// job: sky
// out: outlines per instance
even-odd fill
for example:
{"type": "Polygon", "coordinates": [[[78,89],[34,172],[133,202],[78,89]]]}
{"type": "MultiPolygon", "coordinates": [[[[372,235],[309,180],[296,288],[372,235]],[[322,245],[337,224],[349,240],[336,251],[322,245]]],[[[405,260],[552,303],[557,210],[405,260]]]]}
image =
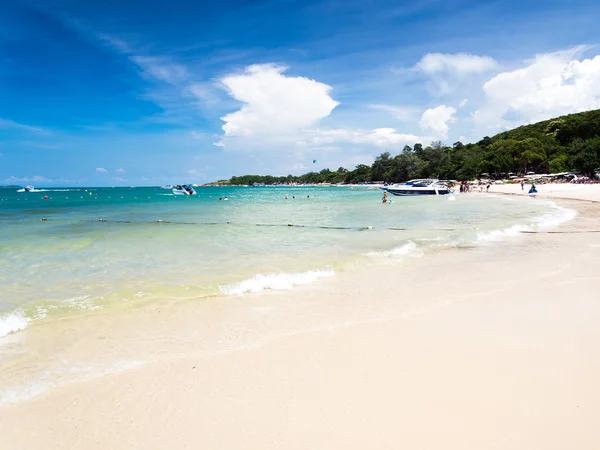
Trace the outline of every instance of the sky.
{"type": "Polygon", "coordinates": [[[371,163],[381,152],[399,153],[404,146],[441,140],[445,144],[474,142],[503,130],[568,113],[600,108],[599,2],[594,0],[534,1],[429,0],[408,2],[384,0],[291,0],[198,2],[153,0],[105,0],[99,3],[70,0],[0,0],[0,184],[47,186],[116,186],[203,183],[245,174],[288,175],[371,163]]]}

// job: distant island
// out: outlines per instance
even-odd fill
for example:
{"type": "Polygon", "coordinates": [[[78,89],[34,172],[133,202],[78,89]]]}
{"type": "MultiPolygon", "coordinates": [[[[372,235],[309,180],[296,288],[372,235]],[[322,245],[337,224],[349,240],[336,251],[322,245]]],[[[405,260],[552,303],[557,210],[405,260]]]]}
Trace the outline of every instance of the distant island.
{"type": "Polygon", "coordinates": [[[451,180],[470,180],[482,177],[499,178],[536,173],[559,173],[573,171],[593,178],[600,167],[600,109],[559,117],[500,133],[492,137],[486,137],[474,144],[455,143],[448,147],[437,141],[426,147],[419,143],[411,147],[407,145],[397,156],[386,152],[377,157],[371,166],[359,164],[352,170],[341,167],[334,171],[327,169],[298,176],[245,175],[215,182],[207,185],[262,185],[291,184],[351,184],[377,182],[395,183],[418,178],[437,178],[451,180]]]}

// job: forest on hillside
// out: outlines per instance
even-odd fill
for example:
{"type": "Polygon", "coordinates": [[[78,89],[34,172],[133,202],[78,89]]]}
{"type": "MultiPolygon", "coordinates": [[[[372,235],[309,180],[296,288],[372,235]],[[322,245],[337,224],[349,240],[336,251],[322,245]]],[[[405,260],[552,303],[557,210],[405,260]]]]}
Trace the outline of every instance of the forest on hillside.
{"type": "Polygon", "coordinates": [[[334,171],[327,169],[298,176],[275,176],[247,175],[231,178],[226,184],[237,185],[292,183],[356,183],[381,181],[395,183],[417,178],[431,178],[465,180],[480,178],[483,173],[493,178],[501,178],[510,174],[543,173],[556,173],[573,171],[592,177],[600,167],[600,109],[560,117],[521,127],[484,138],[476,143],[465,144],[456,141],[451,147],[436,141],[425,147],[417,142],[413,147],[405,146],[396,156],[387,151],[378,156],[371,166],[361,164],[351,170],[341,167],[334,171]]]}

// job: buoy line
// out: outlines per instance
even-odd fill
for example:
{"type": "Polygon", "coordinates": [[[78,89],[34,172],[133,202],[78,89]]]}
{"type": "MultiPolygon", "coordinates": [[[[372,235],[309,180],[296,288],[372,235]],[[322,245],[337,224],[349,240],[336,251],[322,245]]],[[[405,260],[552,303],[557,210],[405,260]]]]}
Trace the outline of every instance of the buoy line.
{"type": "MultiPolygon", "coordinates": [[[[361,231],[379,229],[379,230],[402,231],[411,231],[411,228],[391,227],[359,226],[350,227],[336,226],[312,225],[285,223],[274,224],[262,223],[256,223],[252,224],[244,223],[236,223],[231,221],[221,222],[195,222],[173,221],[160,219],[149,221],[138,221],[116,220],[100,218],[98,219],[79,219],[80,222],[118,223],[121,224],[151,224],[155,223],[159,224],[182,225],[197,225],[201,226],[210,225],[229,225],[244,226],[267,227],[282,227],[305,228],[319,229],[340,230],[350,230],[361,231]]],[[[451,228],[428,228],[427,231],[451,231],[480,230],[477,228],[459,229],[451,228]]],[[[39,220],[48,221],[53,220],[44,217],[39,220]]]]}

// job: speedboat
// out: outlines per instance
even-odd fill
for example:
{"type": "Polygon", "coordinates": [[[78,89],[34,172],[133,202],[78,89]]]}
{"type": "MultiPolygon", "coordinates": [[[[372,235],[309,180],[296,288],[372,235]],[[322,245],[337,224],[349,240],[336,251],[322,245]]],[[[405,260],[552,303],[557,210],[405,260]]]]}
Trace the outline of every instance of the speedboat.
{"type": "Polygon", "coordinates": [[[403,184],[397,184],[381,187],[381,189],[397,196],[429,195],[444,195],[454,193],[451,189],[445,185],[440,183],[438,179],[417,179],[411,180],[403,184]]]}
{"type": "Polygon", "coordinates": [[[31,192],[35,190],[33,186],[28,185],[23,188],[26,192],[31,192]]]}
{"type": "Polygon", "coordinates": [[[198,194],[196,192],[191,185],[176,185],[172,190],[172,191],[174,195],[178,195],[189,196],[198,194]]]}

